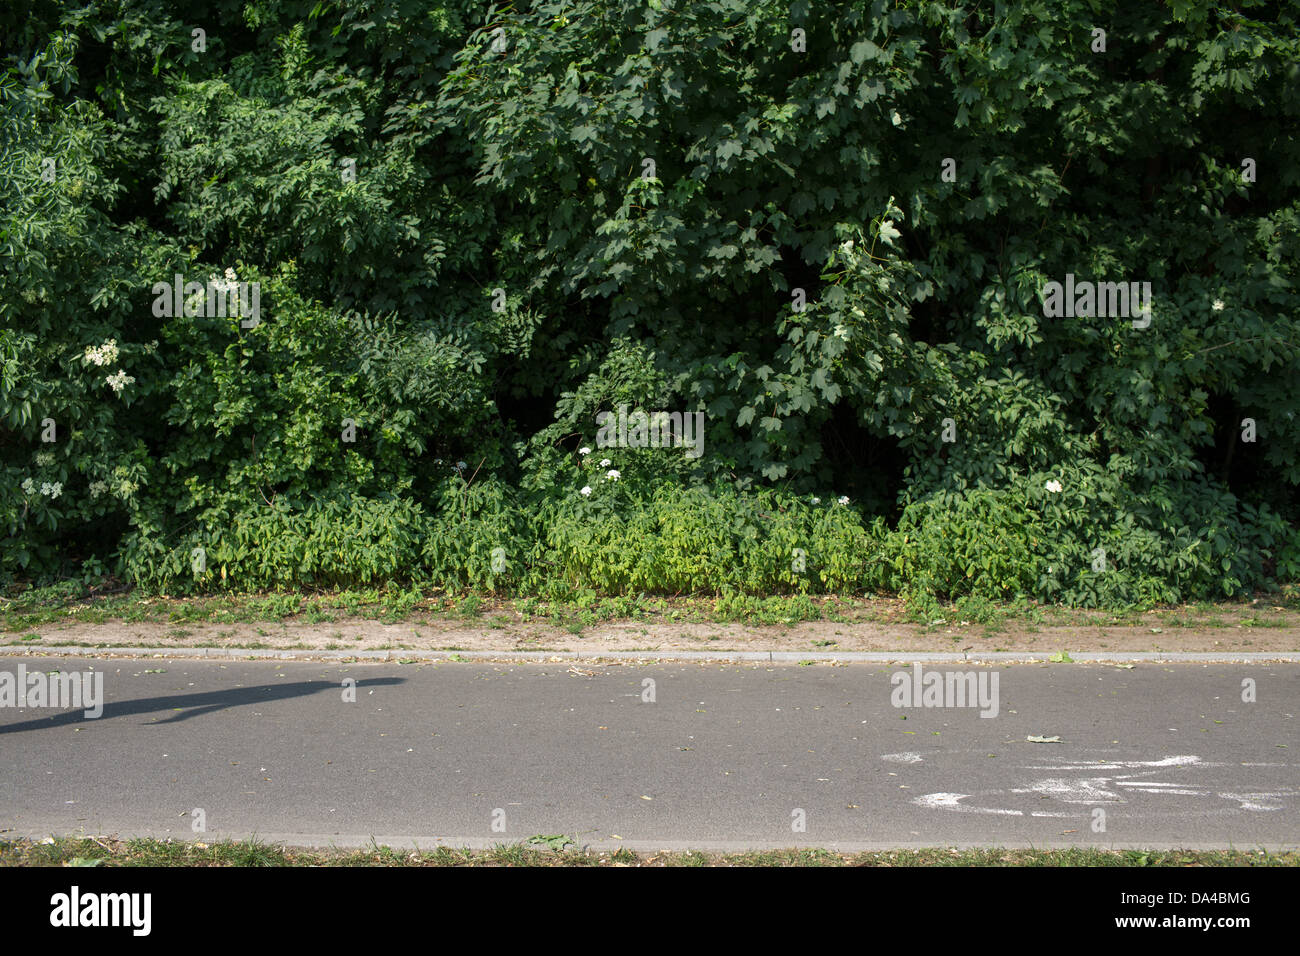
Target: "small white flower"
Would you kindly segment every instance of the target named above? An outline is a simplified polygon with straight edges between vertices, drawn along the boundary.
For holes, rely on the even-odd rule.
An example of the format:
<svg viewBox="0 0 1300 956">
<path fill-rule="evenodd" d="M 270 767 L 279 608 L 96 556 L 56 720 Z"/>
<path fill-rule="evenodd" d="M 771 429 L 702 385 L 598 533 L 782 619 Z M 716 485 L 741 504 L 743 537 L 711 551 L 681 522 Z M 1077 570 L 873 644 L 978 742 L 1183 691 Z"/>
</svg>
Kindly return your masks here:
<svg viewBox="0 0 1300 956">
<path fill-rule="evenodd" d="M 619 471 L 615 469 L 611 469 L 606 472 L 606 478 L 610 480 L 618 480 L 621 476 Z"/>
<path fill-rule="evenodd" d="M 589 496 L 592 492 L 592 488 L 589 486 L 585 486 L 580 490 L 580 494 L 584 496 L 584 497 Z"/>
<path fill-rule="evenodd" d="M 815 505 L 820 504 L 821 500 L 819 497 L 811 497 L 811 503 Z"/>
<path fill-rule="evenodd" d="M 89 489 L 92 498 L 97 498 L 108 490 L 107 482 L 99 481 L 90 482 Z"/>
<path fill-rule="evenodd" d="M 107 377 L 105 381 L 113 390 L 116 394 L 120 394 L 125 386 L 135 382 L 134 377 L 127 375 L 124 371 L 120 371 L 114 375 Z"/>
<path fill-rule="evenodd" d="M 839 505 L 849 505 L 850 499 L 846 496 L 841 496 L 838 500 Z"/>
<path fill-rule="evenodd" d="M 610 459 L 603 459 L 600 463 L 600 467 L 604 468 L 608 468 L 612 463 Z"/>
<path fill-rule="evenodd" d="M 38 452 L 35 456 L 35 462 L 38 467 L 45 467 L 53 464 L 54 458 L 53 454 L 48 452 Z"/>
<path fill-rule="evenodd" d="M 236 288 L 238 284 L 237 277 L 232 267 L 224 269 L 224 277 L 216 274 L 209 274 L 208 287 L 220 293 L 228 292 Z"/>
<path fill-rule="evenodd" d="M 580 448 L 578 454 L 585 456 L 591 454 L 591 448 L 583 446 L 585 447 Z"/>
<path fill-rule="evenodd" d="M 115 339 L 111 339 L 97 347 L 86 347 L 82 359 L 82 365 L 93 364 L 100 367 L 111 364 L 117 360 L 119 352 Z"/>
<path fill-rule="evenodd" d="M 32 478 L 28 477 L 21 484 L 22 489 L 29 495 L 35 493 L 35 486 Z"/>
<path fill-rule="evenodd" d="M 1062 485 L 1059 481 L 1051 480 L 1046 483 L 1046 490 L 1053 493 L 1060 493 L 1063 489 Z"/>
<path fill-rule="evenodd" d="M 41 486 L 41 494 L 48 496 L 52 499 L 59 497 L 62 489 L 61 483 L 57 482 L 53 483 L 43 482 Z"/>
<path fill-rule="evenodd" d="M 1225 308 L 1225 304 L 1221 299 L 1217 299 L 1213 301 L 1212 307 L 1214 311 L 1221 311 Z"/>
<path fill-rule="evenodd" d="M 462 471 L 467 468 L 467 463 L 463 461 L 458 461 L 456 465 L 457 469 Z"/>
</svg>

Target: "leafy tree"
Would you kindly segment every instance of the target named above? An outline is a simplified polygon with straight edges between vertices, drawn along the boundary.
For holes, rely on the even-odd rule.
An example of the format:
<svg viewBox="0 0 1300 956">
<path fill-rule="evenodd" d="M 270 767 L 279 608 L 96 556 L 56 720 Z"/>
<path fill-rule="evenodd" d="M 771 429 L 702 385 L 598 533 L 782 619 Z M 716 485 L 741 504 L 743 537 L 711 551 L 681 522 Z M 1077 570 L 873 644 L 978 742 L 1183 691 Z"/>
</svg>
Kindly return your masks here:
<svg viewBox="0 0 1300 956">
<path fill-rule="evenodd" d="M 451 586 L 746 591 L 877 588 L 932 595 L 1027 596 L 1082 604 L 1167 601 L 1244 592 L 1296 578 L 1300 344 L 1300 33 L 1294 8 L 1258 0 L 1130 5 L 1084 0 L 967 6 L 918 0 L 542 0 L 485 7 L 467 0 L 216 1 L 201 16 L 170 0 L 42 1 L 1 12 L 0 136 L 0 576 L 32 578 L 111 568 L 136 584 L 176 589 L 418 578 Z M 705 455 L 652 447 L 594 454 L 596 414 L 623 405 L 707 416 Z M 227 281 L 259 285 L 261 320 L 155 308 L 156 283 Z M 1081 282 L 1150 284 L 1150 315 L 1053 314 L 1047 289 L 1070 275 Z M 791 569 L 792 550 L 806 551 L 808 572 Z"/>
</svg>

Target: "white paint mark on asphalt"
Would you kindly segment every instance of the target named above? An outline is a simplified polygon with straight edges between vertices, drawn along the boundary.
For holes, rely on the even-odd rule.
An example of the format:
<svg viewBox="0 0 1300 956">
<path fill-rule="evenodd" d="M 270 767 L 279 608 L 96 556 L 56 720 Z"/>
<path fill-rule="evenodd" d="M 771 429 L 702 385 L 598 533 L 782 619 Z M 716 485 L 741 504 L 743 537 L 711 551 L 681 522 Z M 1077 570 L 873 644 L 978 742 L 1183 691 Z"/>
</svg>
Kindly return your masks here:
<svg viewBox="0 0 1300 956">
<path fill-rule="evenodd" d="M 1107 789 L 1108 777 L 1069 780 L 1061 778 L 1051 778 L 1037 781 L 1024 788 L 1013 788 L 1010 792 L 1020 794 L 1032 793 L 1050 797 L 1069 803 L 1091 804 L 1101 802 L 1116 802 L 1123 798 Z"/>
<path fill-rule="evenodd" d="M 1087 772 L 1088 776 L 1057 776 L 1039 779 L 1005 790 L 983 791 L 975 802 L 996 802 L 996 795 L 1036 796 L 1072 804 L 1093 805 L 1111 803 L 1127 804 L 1135 795 L 1179 796 L 1225 800 L 1238 804 L 1232 811 L 1269 812 L 1286 809 L 1300 794 L 1300 789 L 1290 788 L 1268 792 L 1216 792 L 1212 786 L 1201 787 L 1189 780 L 1146 780 L 1161 770 L 1196 771 L 1233 765 L 1207 762 L 1194 755 L 1175 755 L 1152 760 L 1096 761 L 1070 761 L 1042 766 L 1025 766 L 1020 769 Z M 982 807 L 963 802 L 971 798 L 970 794 L 932 793 L 912 799 L 913 805 L 969 813 L 1015 816 L 1025 816 L 1027 811 L 1003 807 Z M 903 763 L 919 763 L 924 758 L 915 753 L 885 755 L 882 759 Z M 1048 811 L 1030 811 L 1027 815 L 1034 817 L 1071 817 L 1077 814 Z M 1111 775 L 1093 775 L 1100 770 L 1131 770 L 1137 772 Z M 1276 764 L 1259 764 L 1263 766 L 1280 766 Z"/>
<path fill-rule="evenodd" d="M 1060 764 L 1028 766 L 1024 769 L 1065 771 L 1078 769 L 1101 770 L 1134 769 L 1197 765 L 1202 766 L 1218 766 L 1218 764 L 1205 764 L 1199 756 L 1191 755 L 1179 755 L 1151 761 L 1076 761 L 1067 760 Z"/>
<path fill-rule="evenodd" d="M 913 803 L 920 806 L 951 809 L 963 812 L 981 813 L 988 814 L 1024 816 L 1023 811 L 1006 809 L 973 807 L 959 803 L 971 795 L 966 794 L 950 793 L 935 793 L 921 796 L 913 799 Z"/>
<path fill-rule="evenodd" d="M 901 753 L 882 755 L 880 759 L 896 763 L 915 764 L 923 762 L 923 758 L 920 754 L 913 752 L 905 752 Z"/>
<path fill-rule="evenodd" d="M 1126 786 L 1167 787 L 1178 787 L 1182 785 L 1175 783 L 1171 783 L 1151 781 L 1130 781 L 1126 778 L 1119 778 L 1119 786 Z"/>
<path fill-rule="evenodd" d="M 1285 792 L 1274 792 L 1270 793 L 1250 793 L 1246 794 L 1228 793 L 1219 793 L 1218 797 L 1239 802 L 1239 809 L 1261 812 L 1275 811 L 1284 808 L 1281 802 L 1282 798 L 1295 795 Z"/>
</svg>

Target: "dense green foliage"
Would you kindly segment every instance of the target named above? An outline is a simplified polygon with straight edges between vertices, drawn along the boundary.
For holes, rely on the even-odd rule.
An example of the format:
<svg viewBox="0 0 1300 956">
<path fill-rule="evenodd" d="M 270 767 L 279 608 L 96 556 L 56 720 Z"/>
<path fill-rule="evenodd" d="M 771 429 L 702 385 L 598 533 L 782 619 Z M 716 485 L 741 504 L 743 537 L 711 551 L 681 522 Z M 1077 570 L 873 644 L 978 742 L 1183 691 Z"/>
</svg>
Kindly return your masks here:
<svg viewBox="0 0 1300 956">
<path fill-rule="evenodd" d="M 1300 576 L 1300 396 L 1300 11 L 1293 2 L 1045 0 L 960 6 L 923 0 L 571 0 L 487 6 L 462 0 L 216 0 L 202 6 L 164 0 L 32 0 L 0 10 L 0 256 L 0 579 L 107 573 L 173 591 L 398 581 L 481 588 L 679 592 L 886 590 L 935 596 L 1029 597 L 1084 605 L 1234 595 Z M 704 451 L 597 446 L 596 415 L 619 407 L 704 414 Z M 1044 289 L 1071 273 L 1081 281 L 1151 283 L 1150 325 L 1116 316 L 1045 317 Z M 260 316 L 157 314 L 154 286 L 174 278 L 258 283 Z"/>
</svg>

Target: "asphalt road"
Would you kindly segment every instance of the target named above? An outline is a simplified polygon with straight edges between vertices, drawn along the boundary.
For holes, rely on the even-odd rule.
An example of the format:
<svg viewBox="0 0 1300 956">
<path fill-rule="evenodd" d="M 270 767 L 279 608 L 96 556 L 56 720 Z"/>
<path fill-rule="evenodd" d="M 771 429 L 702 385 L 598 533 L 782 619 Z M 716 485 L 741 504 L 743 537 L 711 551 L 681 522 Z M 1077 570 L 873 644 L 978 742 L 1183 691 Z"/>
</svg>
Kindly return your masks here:
<svg viewBox="0 0 1300 956">
<path fill-rule="evenodd" d="M 0 705 L 0 829 L 6 837 L 89 834 L 212 840 L 250 837 L 301 845 L 486 846 L 563 833 L 592 848 L 719 849 L 819 846 L 843 850 L 942 845 L 1296 848 L 1300 836 L 1300 665 L 1139 664 L 1131 670 L 1100 664 L 977 666 L 933 665 L 922 670 L 997 676 L 997 716 L 981 717 L 979 706 L 894 707 L 903 685 L 890 680 L 903 667 L 703 664 L 617 665 L 447 663 L 430 665 L 0 658 L 0 673 L 102 670 L 106 703 L 98 720 L 73 710 Z M 345 679 L 356 680 L 355 701 L 346 701 Z M 1243 701 L 1243 681 L 1253 681 L 1254 702 Z M 1059 737 L 1061 742 L 1029 742 L 1029 736 Z"/>
</svg>

